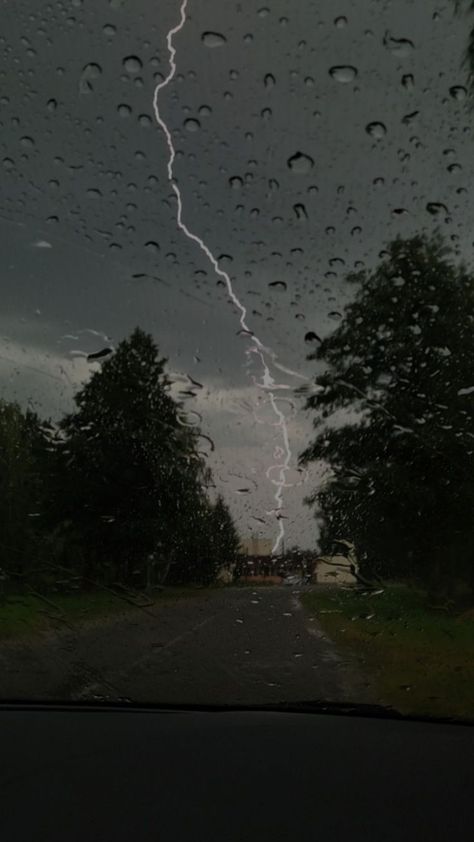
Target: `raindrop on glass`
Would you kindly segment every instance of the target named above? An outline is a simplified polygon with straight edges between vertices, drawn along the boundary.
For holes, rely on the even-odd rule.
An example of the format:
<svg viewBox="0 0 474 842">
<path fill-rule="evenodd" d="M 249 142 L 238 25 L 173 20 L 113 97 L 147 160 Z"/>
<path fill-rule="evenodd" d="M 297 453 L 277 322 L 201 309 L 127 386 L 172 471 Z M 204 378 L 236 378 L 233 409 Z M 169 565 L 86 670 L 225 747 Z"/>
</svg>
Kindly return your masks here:
<svg viewBox="0 0 474 842">
<path fill-rule="evenodd" d="M 391 36 L 389 32 L 386 32 L 383 41 L 385 47 L 394 55 L 400 58 L 405 58 L 409 56 L 414 49 L 414 44 L 411 40 L 404 38 L 395 38 Z"/>
<path fill-rule="evenodd" d="M 207 31 L 202 34 L 201 39 L 203 43 L 206 47 L 213 48 L 219 47 L 223 46 L 226 42 L 225 36 L 220 33 Z"/>
<path fill-rule="evenodd" d="M 158 254 L 160 250 L 160 248 L 157 242 L 155 241 L 149 241 L 145 243 L 145 249 L 152 254 Z"/>
<path fill-rule="evenodd" d="M 117 111 L 119 115 L 123 118 L 129 117 L 132 111 L 131 107 L 127 104 L 122 103 L 117 106 Z"/>
<path fill-rule="evenodd" d="M 191 118 L 185 120 L 184 125 L 185 129 L 189 132 L 193 133 L 199 131 L 200 127 L 200 123 L 197 119 Z"/>
<path fill-rule="evenodd" d="M 426 205 L 426 209 L 432 216 L 437 216 L 443 213 L 448 214 L 448 210 L 445 204 L 437 202 L 428 202 Z"/>
<path fill-rule="evenodd" d="M 306 174 L 310 172 L 314 165 L 314 161 L 313 158 L 306 154 L 298 151 L 287 160 L 287 165 L 292 172 L 296 174 Z"/>
<path fill-rule="evenodd" d="M 379 122 L 370 122 L 366 127 L 366 133 L 378 140 L 385 136 L 387 131 L 386 127 L 383 123 Z"/>
<path fill-rule="evenodd" d="M 467 95 L 467 91 L 465 87 L 460 85 L 450 87 L 449 92 L 451 97 L 459 101 L 463 101 Z"/>
<path fill-rule="evenodd" d="M 79 82 L 79 90 L 81 94 L 86 94 L 94 92 L 94 82 L 102 75 L 102 67 L 96 63 L 89 63 L 83 68 Z"/>
<path fill-rule="evenodd" d="M 336 81 L 340 83 L 345 84 L 352 82 L 357 76 L 357 70 L 355 67 L 348 65 L 342 65 L 340 66 L 335 66 L 330 68 L 329 73 L 332 78 Z"/>
<path fill-rule="evenodd" d="M 142 63 L 140 59 L 136 56 L 128 56 L 123 59 L 123 66 L 127 73 L 134 75 L 140 72 L 142 68 Z"/>
<path fill-rule="evenodd" d="M 308 215 L 304 203 L 294 203 L 293 208 L 295 215 L 298 220 L 303 221 L 307 219 Z"/>
</svg>

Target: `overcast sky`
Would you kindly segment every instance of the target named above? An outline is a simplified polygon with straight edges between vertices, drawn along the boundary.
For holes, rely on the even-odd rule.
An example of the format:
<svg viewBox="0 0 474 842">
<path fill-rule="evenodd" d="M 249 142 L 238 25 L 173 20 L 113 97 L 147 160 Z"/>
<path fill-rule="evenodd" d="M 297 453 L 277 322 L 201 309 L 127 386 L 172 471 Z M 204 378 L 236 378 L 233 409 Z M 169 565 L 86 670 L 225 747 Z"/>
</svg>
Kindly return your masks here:
<svg viewBox="0 0 474 842">
<path fill-rule="evenodd" d="M 177 154 L 174 173 L 183 198 L 183 219 L 220 261 L 248 313 L 248 324 L 283 365 L 298 371 L 303 380 L 272 369 L 276 382 L 289 388 L 277 390 L 279 408 L 287 418 L 292 458 L 284 509 L 287 542 L 310 546 L 318 533 L 303 497 L 325 478 L 322 466 L 313 466 L 307 475 L 297 469 L 297 455 L 311 436 L 311 421 L 293 390 L 315 377 L 304 336 L 310 329 L 323 336 L 335 328 L 351 293 L 343 276 L 355 266 L 372 266 L 387 240 L 438 226 L 468 263 L 472 257 L 473 205 L 469 185 L 473 177 L 472 120 L 463 60 L 470 21 L 465 15 L 454 16 L 454 2 L 340 0 L 188 0 L 187 23 L 175 39 L 177 73 L 159 99 L 160 113 L 170 129 Z M 283 441 L 266 393 L 257 386 L 263 375 L 254 355 L 248 365 L 249 338 L 239 334 L 238 314 L 205 255 L 176 228 L 176 203 L 167 176 L 168 147 L 152 110 L 154 88 L 169 72 L 166 32 L 179 22 L 179 0 L 68 0 L 50 5 L 38 0 L 2 4 L 1 130 L 2 185 L 0 208 L 2 306 L 0 313 L 0 374 L 2 395 L 56 418 L 71 405 L 72 393 L 92 372 L 83 355 L 119 341 L 137 325 L 153 333 L 178 384 L 190 375 L 204 386 L 186 405 L 200 415 L 202 428 L 216 443 L 210 458 L 218 484 L 236 516 L 242 536 L 256 532 L 274 539 L 278 526 L 270 514 L 274 489 L 265 475 Z M 448 210 L 434 218 L 425 210 L 428 202 L 443 203 Z"/>
</svg>

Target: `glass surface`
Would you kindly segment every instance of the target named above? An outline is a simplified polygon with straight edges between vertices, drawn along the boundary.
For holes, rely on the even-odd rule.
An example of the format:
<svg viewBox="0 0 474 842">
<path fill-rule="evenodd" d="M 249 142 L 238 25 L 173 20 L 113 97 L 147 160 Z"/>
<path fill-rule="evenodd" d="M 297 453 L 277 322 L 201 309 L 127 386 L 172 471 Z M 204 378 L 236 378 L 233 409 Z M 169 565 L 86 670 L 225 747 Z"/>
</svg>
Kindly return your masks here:
<svg viewBox="0 0 474 842">
<path fill-rule="evenodd" d="M 389 706 L 407 714 L 474 717 L 473 397 L 474 393 L 473 144 L 472 80 L 474 16 L 470 2 L 344 0 L 249 2 L 117 0 L 20 1 L 2 4 L 1 103 L 0 521 L 0 698 L 4 700 L 117 700 L 209 704 L 259 704 L 308 700 Z"/>
</svg>

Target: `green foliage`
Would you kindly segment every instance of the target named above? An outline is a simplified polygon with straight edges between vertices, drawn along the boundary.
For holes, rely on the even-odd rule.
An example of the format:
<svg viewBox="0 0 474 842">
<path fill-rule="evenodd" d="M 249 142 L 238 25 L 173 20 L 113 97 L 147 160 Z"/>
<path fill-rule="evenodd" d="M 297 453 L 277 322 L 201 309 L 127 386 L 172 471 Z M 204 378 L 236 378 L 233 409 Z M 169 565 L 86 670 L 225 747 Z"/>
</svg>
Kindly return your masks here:
<svg viewBox="0 0 474 842">
<path fill-rule="evenodd" d="M 338 329 L 323 341 L 311 358 L 326 367 L 316 378 L 317 389 L 306 404 L 315 411 L 316 436 L 302 455 L 302 461 L 324 460 L 332 467 L 333 479 L 309 499 L 310 504 L 318 503 L 322 529 L 322 547 L 326 552 L 336 538 L 344 537 L 354 541 L 367 571 L 398 577 L 418 577 L 438 587 L 449 587 L 457 577 L 473 581 L 474 537 L 472 527 L 474 508 L 472 398 L 474 363 L 474 277 L 461 265 L 455 265 L 440 238 L 413 237 L 409 240 L 398 239 L 390 244 L 385 257 L 374 271 L 355 274 L 348 279 L 359 288 Z"/>
<path fill-rule="evenodd" d="M 0 401 L 0 566 L 7 578 L 2 581 L 22 583 L 32 572 L 39 546 L 43 513 L 44 492 L 47 476 L 48 430 L 31 411 L 23 412 L 17 404 Z"/>
<path fill-rule="evenodd" d="M 213 506 L 208 495 L 212 475 L 197 449 L 199 430 L 185 425 L 182 407 L 172 398 L 165 365 L 151 336 L 136 328 L 132 336 L 120 343 L 115 354 L 97 369 L 75 397 L 76 410 L 63 418 L 55 430 L 29 411 L 25 413 L 16 404 L 0 403 L 0 596 L 15 587 L 30 588 L 36 586 L 60 592 L 104 584 L 148 589 L 164 582 L 210 584 L 220 564 L 234 560 L 239 540 L 230 514 L 221 496 Z"/>
<path fill-rule="evenodd" d="M 210 474 L 197 450 L 198 432 L 181 422 L 182 409 L 170 394 L 170 382 L 165 372 L 166 359 L 161 358 L 151 336 L 136 328 L 130 338 L 120 343 L 115 354 L 97 371 L 75 397 L 77 409 L 61 421 L 58 448 L 56 487 L 53 503 L 56 522 L 62 523 L 62 536 L 67 535 L 61 561 L 66 564 L 72 550 L 85 582 L 116 580 L 138 586 L 151 585 L 166 579 L 182 582 L 210 579 L 208 556 L 212 536 L 211 509 L 207 496 Z"/>
</svg>

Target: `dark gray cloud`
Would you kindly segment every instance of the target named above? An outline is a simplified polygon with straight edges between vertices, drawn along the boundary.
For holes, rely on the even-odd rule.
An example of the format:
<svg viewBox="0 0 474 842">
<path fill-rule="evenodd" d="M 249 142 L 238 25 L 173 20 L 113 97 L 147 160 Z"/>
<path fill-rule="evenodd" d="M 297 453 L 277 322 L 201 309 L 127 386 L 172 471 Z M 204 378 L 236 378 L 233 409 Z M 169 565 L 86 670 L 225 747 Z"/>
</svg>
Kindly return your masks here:
<svg viewBox="0 0 474 842">
<path fill-rule="evenodd" d="M 183 196 L 185 221 L 221 260 L 248 312 L 249 325 L 285 364 L 311 377 L 304 336 L 309 329 L 323 335 L 333 329 L 352 292 L 343 277 L 356 266 L 373 264 L 387 239 L 439 226 L 467 261 L 471 253 L 472 116 L 462 89 L 467 80 L 462 60 L 467 34 L 466 17 L 453 15 L 454 3 L 372 2 L 232 2 L 189 0 L 187 25 L 176 37 L 177 75 L 159 100 L 177 151 L 175 175 Z M 238 335 L 238 316 L 205 256 L 176 229 L 176 203 L 166 177 L 167 147 L 152 111 L 153 88 L 168 72 L 167 32 L 179 19 L 179 2 L 65 0 L 52 6 L 30 0 L 5 6 L 2 42 L 2 195 L 0 211 L 2 297 L 0 367 L 3 392 L 55 415 L 70 407 L 72 393 L 91 371 L 80 354 L 100 349 L 106 336 L 116 343 L 138 324 L 154 334 L 176 377 L 190 374 L 205 385 L 194 404 L 216 445 L 210 461 L 244 532 L 253 527 L 274 535 L 270 516 L 272 486 L 264 474 L 281 440 L 255 383 L 261 376 L 255 361 L 247 366 L 248 339 Z M 325 468 L 314 466 L 304 487 L 294 468 L 285 494 L 288 541 L 312 542 L 315 528 L 302 496 L 320 479 Z M 301 381 L 287 376 L 289 390 L 278 393 L 294 405 L 280 403 L 288 417 L 293 455 L 306 445 L 312 426 L 293 390 Z M 205 32 L 221 33 L 225 42 L 211 48 Z M 429 202 L 442 203 L 447 209 L 434 217 L 426 209 Z M 308 157 L 289 166 L 288 161 L 298 153 Z M 273 371 L 280 384 L 286 376 Z"/>
</svg>

